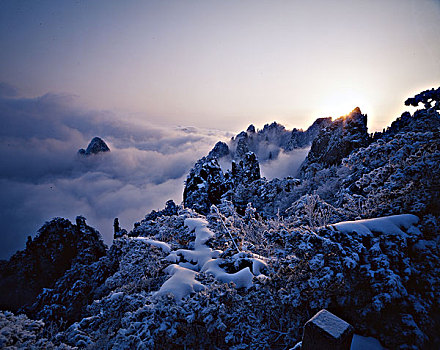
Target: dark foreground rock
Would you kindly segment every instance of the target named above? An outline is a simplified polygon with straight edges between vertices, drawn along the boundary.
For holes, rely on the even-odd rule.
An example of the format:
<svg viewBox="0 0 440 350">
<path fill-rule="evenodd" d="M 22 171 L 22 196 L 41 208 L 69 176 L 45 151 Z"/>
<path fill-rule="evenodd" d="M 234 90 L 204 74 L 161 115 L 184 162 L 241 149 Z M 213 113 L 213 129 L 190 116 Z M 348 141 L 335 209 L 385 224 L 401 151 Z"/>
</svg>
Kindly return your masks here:
<svg viewBox="0 0 440 350">
<path fill-rule="evenodd" d="M 105 254 L 106 248 L 98 231 L 86 225 L 84 218 L 78 217 L 76 226 L 66 219 L 58 218 L 54 219 L 43 226 L 33 240 L 29 237 L 25 250 L 18 252 L 11 257 L 9 261 L 2 261 L 0 267 L 0 309 L 15 311 L 33 303 L 38 294 L 45 288 L 52 288 L 56 282 L 76 262 L 91 263 L 96 261 Z"/>
<path fill-rule="evenodd" d="M 320 311 L 305 324 L 301 350 L 350 350 L 353 336 L 353 327 L 349 324 L 327 310 L 324 309 Z"/>
</svg>

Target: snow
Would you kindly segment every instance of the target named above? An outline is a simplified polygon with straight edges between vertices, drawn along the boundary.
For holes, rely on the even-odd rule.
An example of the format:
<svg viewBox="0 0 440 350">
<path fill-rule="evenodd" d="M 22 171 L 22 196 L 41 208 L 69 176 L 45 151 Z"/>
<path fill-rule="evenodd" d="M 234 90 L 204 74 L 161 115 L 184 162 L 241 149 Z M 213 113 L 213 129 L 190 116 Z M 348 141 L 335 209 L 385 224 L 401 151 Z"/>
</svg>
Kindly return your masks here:
<svg viewBox="0 0 440 350">
<path fill-rule="evenodd" d="M 265 268 L 267 268 L 267 263 L 262 260 L 258 258 L 254 258 L 250 259 L 252 262 L 252 273 L 256 276 L 258 276 L 263 273 L 260 271 Z"/>
<path fill-rule="evenodd" d="M 144 237 L 136 237 L 135 240 L 140 240 L 144 241 L 149 244 L 157 247 L 161 249 L 163 252 L 168 253 L 172 250 L 171 249 L 170 245 L 164 242 L 151 239 Z"/>
<path fill-rule="evenodd" d="M 213 275 L 219 281 L 225 283 L 233 282 L 237 288 L 248 288 L 252 286 L 253 276 L 263 276 L 261 271 L 265 268 L 267 268 L 267 264 L 259 257 L 248 257 L 245 253 L 241 252 L 234 255 L 232 259 L 236 261 L 243 259 L 250 261 L 252 264 L 252 270 L 248 267 L 233 273 L 226 272 L 220 265 L 226 261 L 220 258 L 221 250 L 214 250 L 205 245 L 208 240 L 214 237 L 214 233 L 207 227 L 208 223 L 205 219 L 197 218 L 186 218 L 184 224 L 190 231 L 195 233 L 194 250 L 180 249 L 171 252 L 165 259 L 173 264 L 164 269 L 171 276 L 162 286 L 155 295 L 161 295 L 169 293 L 173 294 L 176 300 L 181 300 L 188 295 L 195 292 L 203 290 L 205 287 L 200 283 L 195 280 L 198 271 Z"/>
<path fill-rule="evenodd" d="M 195 231 L 196 237 L 195 244 L 195 248 L 197 249 L 203 245 L 207 241 L 215 235 L 205 226 L 207 226 L 207 222 L 203 219 L 199 218 L 188 218 L 186 219 L 185 220 L 184 225 L 188 227 L 190 231 L 191 232 Z"/>
<path fill-rule="evenodd" d="M 186 260 L 196 265 L 200 271 L 205 263 L 213 258 L 217 258 L 221 252 L 217 250 L 212 250 L 211 248 L 204 246 L 199 246 L 197 249 L 193 250 L 180 249 L 175 251 L 170 254 L 170 258 L 174 259 L 174 255 L 181 256 Z"/>
<path fill-rule="evenodd" d="M 123 297 L 124 293 L 122 292 L 115 292 L 117 293 L 112 293 L 111 297 L 110 295 L 110 300 L 116 300 L 122 297 Z"/>
<path fill-rule="evenodd" d="M 347 221 L 334 224 L 329 226 L 334 230 L 337 230 L 344 233 L 350 233 L 355 232 L 361 235 L 366 235 L 370 236 L 373 232 L 377 233 L 386 234 L 399 235 L 406 236 L 406 233 L 402 229 L 408 230 L 412 226 L 418 223 L 419 220 L 417 216 L 410 214 L 402 214 L 400 215 L 396 215 L 371 219 L 367 219 L 354 221 Z"/>
<path fill-rule="evenodd" d="M 267 268 L 268 267 L 266 262 L 262 259 L 262 257 L 255 254 L 252 254 L 244 252 L 240 252 L 233 255 L 232 258 L 238 262 L 240 260 L 246 260 L 251 262 L 252 264 L 252 273 L 256 276 L 258 276 L 263 273 L 261 272 L 262 270 Z M 247 256 L 249 255 L 253 256 L 251 257 Z"/>
<path fill-rule="evenodd" d="M 252 286 L 252 280 L 254 276 L 248 267 L 245 268 L 235 273 L 227 273 L 220 267 L 221 259 L 217 259 L 215 260 L 211 260 L 206 263 L 203 268 L 202 272 L 208 273 L 213 275 L 217 280 L 221 282 L 228 283 L 233 282 L 237 288 L 248 288 Z"/>
<path fill-rule="evenodd" d="M 176 300 L 182 300 L 186 296 L 192 293 L 196 292 L 201 291 L 205 288 L 202 284 L 195 280 L 196 272 L 184 267 L 177 265 L 173 264 L 168 266 L 164 271 L 171 275 L 171 276 L 162 286 L 156 295 L 162 295 L 170 293 L 172 294 Z"/>
</svg>

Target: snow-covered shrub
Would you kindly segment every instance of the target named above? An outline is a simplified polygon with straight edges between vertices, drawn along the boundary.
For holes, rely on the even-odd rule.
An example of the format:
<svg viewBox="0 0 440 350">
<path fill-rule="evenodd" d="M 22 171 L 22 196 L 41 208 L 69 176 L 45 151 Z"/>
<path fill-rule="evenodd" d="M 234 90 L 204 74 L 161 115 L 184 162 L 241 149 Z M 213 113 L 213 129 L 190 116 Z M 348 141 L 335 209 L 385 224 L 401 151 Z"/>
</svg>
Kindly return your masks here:
<svg viewBox="0 0 440 350">
<path fill-rule="evenodd" d="M 13 313 L 0 311 L 0 348 L 5 349 L 71 349 L 71 347 L 62 343 L 56 345 L 43 336 L 45 324 L 41 321 L 37 321 L 29 319 L 23 314 L 16 316 Z"/>
<path fill-rule="evenodd" d="M 423 215 L 429 213 L 439 213 L 440 193 L 438 189 L 440 185 L 440 169 L 438 165 L 440 161 L 440 131 L 432 131 L 434 132 L 397 134 L 392 140 L 382 144 L 374 143 L 361 152 L 356 152 L 343 161 L 345 166 L 352 169 L 352 176 L 346 180 L 347 185 L 355 187 L 357 192 L 363 197 L 362 202 L 370 217 L 408 212 Z M 357 167 L 359 163 L 363 164 L 362 168 Z"/>
</svg>

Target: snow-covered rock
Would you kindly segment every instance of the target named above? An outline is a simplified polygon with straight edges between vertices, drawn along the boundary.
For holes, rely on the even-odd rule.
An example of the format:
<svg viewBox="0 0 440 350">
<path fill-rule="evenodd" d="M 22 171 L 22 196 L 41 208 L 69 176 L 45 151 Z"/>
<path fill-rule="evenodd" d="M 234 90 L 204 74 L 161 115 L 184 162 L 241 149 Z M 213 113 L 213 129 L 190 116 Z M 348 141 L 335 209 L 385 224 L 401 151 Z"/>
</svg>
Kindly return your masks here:
<svg viewBox="0 0 440 350">
<path fill-rule="evenodd" d="M 338 164 L 354 150 L 367 146 L 369 142 L 369 138 L 367 130 L 367 116 L 362 114 L 360 109 L 357 107 L 352 112 L 345 116 L 339 118 L 334 121 L 328 126 L 322 129 L 313 141 L 310 151 L 301 169 L 302 174 L 308 171 L 308 167 L 316 163 L 327 166 Z"/>
</svg>

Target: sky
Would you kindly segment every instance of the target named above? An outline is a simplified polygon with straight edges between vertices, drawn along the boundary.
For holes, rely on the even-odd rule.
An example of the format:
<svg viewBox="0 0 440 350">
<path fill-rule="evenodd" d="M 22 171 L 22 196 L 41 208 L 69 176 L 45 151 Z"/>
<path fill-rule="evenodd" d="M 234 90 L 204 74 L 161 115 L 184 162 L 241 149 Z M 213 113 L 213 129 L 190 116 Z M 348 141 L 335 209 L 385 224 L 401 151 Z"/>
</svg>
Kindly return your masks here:
<svg viewBox="0 0 440 350">
<path fill-rule="evenodd" d="M 74 220 L 77 214 L 85 216 L 89 224 L 101 232 L 107 244 L 111 243 L 113 218 L 119 216 L 122 227 L 129 230 L 151 210 L 163 208 L 167 199 L 181 202 L 184 181 L 190 168 L 220 140 L 225 141 L 252 123 L 258 128 L 277 120 L 288 128 L 307 128 L 318 117 L 338 117 L 358 106 L 369 116 L 369 131 L 380 130 L 406 110 L 403 101 L 417 92 L 440 85 L 440 1 L 424 0 L 374 1 L 147 1 L 46 1 L 0 0 L 0 215 L 1 233 L 0 258 L 7 258 L 18 249 L 23 249 L 28 235 L 34 236 L 44 222 L 58 216 Z M 285 176 L 298 167 L 307 153 L 303 150 L 291 155 L 282 154 L 270 164 L 262 164 L 263 174 L 269 177 Z M 85 147 L 94 136 L 101 136 L 111 149 L 111 153 L 86 159 L 77 156 L 77 149 Z"/>
<path fill-rule="evenodd" d="M 214 1 L 116 1 L 112 0 L 74 1 L 1 0 L 0 5 L 0 79 L 16 87 L 26 96 L 39 96 L 49 92 L 76 96 L 83 106 L 95 109 L 118 111 L 130 118 L 146 119 L 160 123 L 194 125 L 239 131 L 251 123 L 259 125 L 275 120 L 289 127 L 307 128 L 317 117 L 344 115 L 358 105 L 369 117 L 370 131 L 383 129 L 404 110 L 403 100 L 420 90 L 437 86 L 440 75 L 440 0 L 306 1 Z"/>
</svg>

